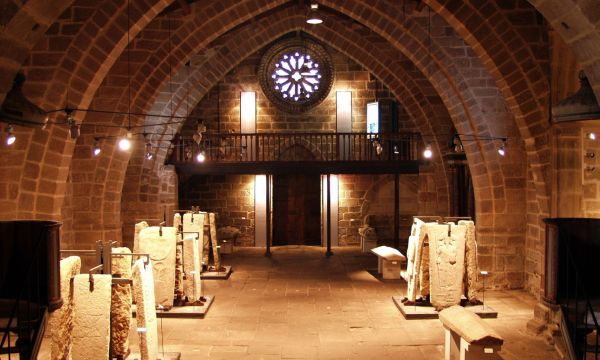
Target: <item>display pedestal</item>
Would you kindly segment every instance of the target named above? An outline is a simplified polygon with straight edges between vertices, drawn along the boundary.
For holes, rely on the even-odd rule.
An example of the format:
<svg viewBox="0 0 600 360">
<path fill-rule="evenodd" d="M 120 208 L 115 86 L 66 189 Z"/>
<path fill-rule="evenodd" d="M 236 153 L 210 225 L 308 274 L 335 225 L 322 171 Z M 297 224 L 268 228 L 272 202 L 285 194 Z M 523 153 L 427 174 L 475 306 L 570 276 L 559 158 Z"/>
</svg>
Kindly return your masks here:
<svg viewBox="0 0 600 360">
<path fill-rule="evenodd" d="M 413 305 L 405 305 L 402 301 L 402 296 L 393 296 L 392 298 L 395 304 L 402 314 L 407 320 L 420 319 L 436 319 L 440 316 L 433 306 Z M 494 309 L 487 305 L 470 305 L 463 308 L 472 311 L 480 317 L 483 318 L 497 318 L 498 314 Z"/>
<path fill-rule="evenodd" d="M 197 305 L 175 306 L 171 309 L 167 311 L 163 310 L 156 310 L 156 316 L 159 318 L 200 318 L 204 317 L 214 300 L 214 296 L 206 295 L 206 300 L 203 305 Z M 132 313 L 135 318 L 136 312 L 136 307 L 134 304 L 132 307 Z"/>
<path fill-rule="evenodd" d="M 163 357 L 163 352 L 159 352 L 157 359 L 158 360 L 180 360 L 181 358 L 181 353 L 177 352 L 165 352 Z M 124 359 L 127 360 L 141 360 L 141 355 L 138 353 L 131 353 Z"/>
<path fill-rule="evenodd" d="M 222 266 L 226 269 L 222 271 L 203 271 L 201 274 L 201 278 L 202 280 L 213 279 L 218 279 L 223 280 L 228 279 L 232 271 L 232 267 L 230 266 Z"/>
</svg>

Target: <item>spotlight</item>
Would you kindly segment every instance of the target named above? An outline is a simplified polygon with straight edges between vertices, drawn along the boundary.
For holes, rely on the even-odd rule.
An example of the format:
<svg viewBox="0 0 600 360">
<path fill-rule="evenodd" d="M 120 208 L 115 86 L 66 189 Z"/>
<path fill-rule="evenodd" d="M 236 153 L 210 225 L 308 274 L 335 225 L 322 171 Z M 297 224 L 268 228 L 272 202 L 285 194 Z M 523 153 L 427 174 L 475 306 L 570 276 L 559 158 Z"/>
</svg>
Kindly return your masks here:
<svg viewBox="0 0 600 360">
<path fill-rule="evenodd" d="M 399 153 L 399 149 L 397 145 L 394 145 L 393 150 L 394 154 L 398 155 Z"/>
<path fill-rule="evenodd" d="M 432 151 L 431 146 L 432 145 L 428 144 L 425 149 L 423 153 L 423 155 L 426 159 L 430 159 L 431 158 L 433 154 Z"/>
<path fill-rule="evenodd" d="M 80 134 L 79 126 L 74 120 L 70 125 L 70 135 L 71 139 L 76 139 L 78 138 Z"/>
<path fill-rule="evenodd" d="M 120 150 L 125 151 L 129 150 L 131 147 L 131 141 L 128 139 L 132 138 L 132 134 L 130 130 L 128 130 L 126 136 L 126 137 L 120 139 L 118 145 L 120 149 Z"/>
<path fill-rule="evenodd" d="M 16 140 L 16 136 L 12 133 L 13 129 L 11 125 L 8 125 L 5 130 L 6 134 L 7 132 L 6 145 L 9 146 L 13 145 Z"/>
<path fill-rule="evenodd" d="M 462 142 L 458 136 L 459 135 L 456 135 L 453 140 L 453 149 L 455 153 L 462 153 L 464 152 L 464 148 Z"/>
<path fill-rule="evenodd" d="M 98 156 L 101 152 L 100 143 L 99 138 L 95 138 L 93 150 L 93 156 Z"/>
<path fill-rule="evenodd" d="M 151 142 L 148 141 L 146 144 L 146 158 L 147 160 L 151 160 L 153 157 L 152 150 L 152 146 Z"/>
<path fill-rule="evenodd" d="M 506 154 L 506 140 L 504 140 L 503 139 L 502 144 L 498 149 L 498 154 L 501 156 L 505 156 Z"/>
<path fill-rule="evenodd" d="M 587 134 L 587 136 L 589 140 L 594 140 L 592 141 L 596 140 L 596 134 L 593 132 L 591 132 Z"/>
<path fill-rule="evenodd" d="M 314 3 L 310 5 L 310 12 L 306 20 L 306 23 L 313 25 L 317 25 L 323 23 L 323 19 L 319 16 L 318 11 L 318 4 Z"/>
<path fill-rule="evenodd" d="M 197 162 L 203 163 L 206 159 L 204 151 L 201 151 L 201 153 L 200 151 L 196 157 Z"/>
</svg>

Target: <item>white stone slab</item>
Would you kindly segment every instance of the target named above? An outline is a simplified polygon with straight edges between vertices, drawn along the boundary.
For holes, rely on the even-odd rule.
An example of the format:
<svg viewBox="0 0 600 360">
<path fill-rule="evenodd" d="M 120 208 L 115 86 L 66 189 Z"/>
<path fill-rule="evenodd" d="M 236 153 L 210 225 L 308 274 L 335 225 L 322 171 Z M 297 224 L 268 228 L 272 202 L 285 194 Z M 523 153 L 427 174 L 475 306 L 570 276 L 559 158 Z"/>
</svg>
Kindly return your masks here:
<svg viewBox="0 0 600 360">
<path fill-rule="evenodd" d="M 476 240 L 475 225 L 473 221 L 461 220 L 457 224 L 466 226 L 466 236 L 465 259 L 465 266 L 466 270 L 464 282 L 466 290 L 466 296 L 469 301 L 473 302 L 478 301 L 481 290 L 481 283 L 479 280 L 479 273 L 477 261 L 477 245 Z"/>
<path fill-rule="evenodd" d="M 423 262 L 424 254 L 428 256 L 428 247 L 424 246 L 427 239 L 427 235 L 424 222 L 417 218 L 415 218 L 411 230 L 411 234 L 409 241 L 412 237 L 412 244 L 409 243 L 409 247 L 407 251 L 407 255 L 410 253 L 407 260 L 407 274 L 408 278 L 407 285 L 407 297 L 409 301 L 413 302 L 416 300 L 416 296 L 424 291 L 428 293 L 427 289 L 423 289 L 422 285 L 422 280 L 424 280 L 424 272 L 427 273 L 427 268 L 428 261 Z"/>
<path fill-rule="evenodd" d="M 148 223 L 145 221 L 141 221 L 143 222 L 136 223 L 135 226 L 134 238 L 133 251 L 135 253 L 139 252 L 139 234 L 141 230 L 146 228 L 149 227 Z"/>
<path fill-rule="evenodd" d="M 51 353 L 52 359 L 63 360 L 71 359 L 71 354 L 74 308 L 73 295 L 72 278 L 76 275 L 80 273 L 81 265 L 81 259 L 77 256 L 70 256 L 60 261 L 60 276 L 61 296 L 63 300 L 63 305 L 58 309 L 51 313 L 49 317 L 49 323 L 47 329 L 51 331 L 51 340 L 52 338 Z"/>
<path fill-rule="evenodd" d="M 114 284 L 112 290 L 111 321 L 111 349 L 113 357 L 124 356 L 127 354 L 129 346 L 129 332 L 132 319 L 131 314 L 132 293 L 130 284 Z M 113 276 L 125 279 L 132 279 L 131 256 L 126 255 L 121 257 L 112 256 L 111 267 Z M 112 248 L 113 254 L 130 254 L 131 252 L 128 248 L 124 247 Z"/>
<path fill-rule="evenodd" d="M 155 296 L 156 304 L 164 307 L 171 308 L 173 303 L 175 284 L 175 266 L 177 230 L 173 227 L 148 227 L 141 230 L 139 234 L 139 245 L 141 253 L 148 253 L 153 263 Z"/>
<path fill-rule="evenodd" d="M 74 277 L 74 320 L 73 335 L 72 358 L 75 359 L 98 360 L 106 360 L 109 356 L 110 334 L 110 315 L 111 301 L 112 275 L 103 275 L 101 274 L 93 275 L 93 286 L 90 286 L 90 278 L 88 274 L 81 274 Z"/>
<path fill-rule="evenodd" d="M 184 235 L 189 232 L 195 232 L 199 233 L 198 252 L 201 264 L 201 266 L 205 255 L 208 258 L 208 234 L 203 230 L 208 223 L 208 214 L 205 212 L 200 212 L 198 213 L 185 213 L 182 218 Z M 203 250 L 206 242 L 206 252 Z"/>
<path fill-rule="evenodd" d="M 133 270 L 133 281 L 136 286 L 134 288 L 134 296 L 136 303 L 136 319 L 137 331 L 140 341 L 139 346 L 142 360 L 150 359 L 153 360 L 157 359 L 158 353 L 158 334 L 157 327 L 153 272 L 152 261 L 145 265 L 143 259 L 139 259 L 134 263 Z"/>
<path fill-rule="evenodd" d="M 466 236 L 466 226 L 462 225 L 448 225 L 444 224 L 434 225 L 427 224 L 427 230 L 429 242 L 430 280 L 430 302 L 436 309 L 440 309 L 460 304 L 461 296 L 463 292 L 464 263 Z"/>
<path fill-rule="evenodd" d="M 209 227 L 212 250 L 213 255 L 214 267 L 217 271 L 221 271 L 221 266 L 219 248 L 217 234 L 216 222 L 216 218 L 215 213 L 209 213 Z"/>
</svg>

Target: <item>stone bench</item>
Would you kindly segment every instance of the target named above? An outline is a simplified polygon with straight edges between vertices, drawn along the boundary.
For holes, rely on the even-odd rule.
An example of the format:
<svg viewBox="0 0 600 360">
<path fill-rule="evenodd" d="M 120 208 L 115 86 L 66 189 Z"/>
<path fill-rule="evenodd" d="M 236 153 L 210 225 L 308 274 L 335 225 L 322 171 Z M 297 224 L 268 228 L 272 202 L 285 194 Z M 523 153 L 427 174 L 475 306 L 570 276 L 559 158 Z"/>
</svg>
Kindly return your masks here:
<svg viewBox="0 0 600 360">
<path fill-rule="evenodd" d="M 460 306 L 456 305 L 443 310 L 439 314 L 439 318 L 443 325 L 445 330 L 445 360 L 458 360 L 501 359 L 497 353 L 500 350 L 504 340 L 494 329 L 478 316 L 474 313 Z"/>
<path fill-rule="evenodd" d="M 378 273 L 382 274 L 383 279 L 400 279 L 401 266 L 401 262 L 406 260 L 406 258 L 401 252 L 396 249 L 386 246 L 381 246 L 371 249 L 371 252 L 378 257 Z"/>
</svg>

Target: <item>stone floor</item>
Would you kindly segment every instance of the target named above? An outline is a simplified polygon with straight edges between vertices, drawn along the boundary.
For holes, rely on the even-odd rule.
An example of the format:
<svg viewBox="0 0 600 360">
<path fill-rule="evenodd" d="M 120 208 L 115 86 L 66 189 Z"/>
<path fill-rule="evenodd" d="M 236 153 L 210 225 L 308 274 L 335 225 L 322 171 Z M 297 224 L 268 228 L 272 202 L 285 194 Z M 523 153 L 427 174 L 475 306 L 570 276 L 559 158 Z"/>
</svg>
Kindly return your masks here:
<svg viewBox="0 0 600 360">
<path fill-rule="evenodd" d="M 204 319 L 159 319 L 159 339 L 161 333 L 165 352 L 181 352 L 183 359 L 442 359 L 444 336 L 440 320 L 405 320 L 392 302 L 392 295 L 404 295 L 405 287 L 403 281 L 380 281 L 364 269 L 377 268 L 374 255 L 360 253 L 357 248 L 334 249 L 334 256 L 326 259 L 323 248 L 309 247 L 273 248 L 273 257 L 267 258 L 260 249 L 239 249 L 233 254 L 225 256 L 225 263 L 233 266 L 234 271 L 229 280 L 204 280 L 206 294 L 215 295 L 215 301 Z M 505 344 L 500 354 L 503 359 L 558 359 L 557 353 L 540 337 L 529 336 L 526 332 L 526 322 L 533 317 L 534 298 L 522 291 L 486 291 L 486 302 L 499 312 L 498 318 L 485 320 L 505 337 Z M 132 328 L 131 347 L 133 353 L 137 351 L 137 335 Z"/>
</svg>

